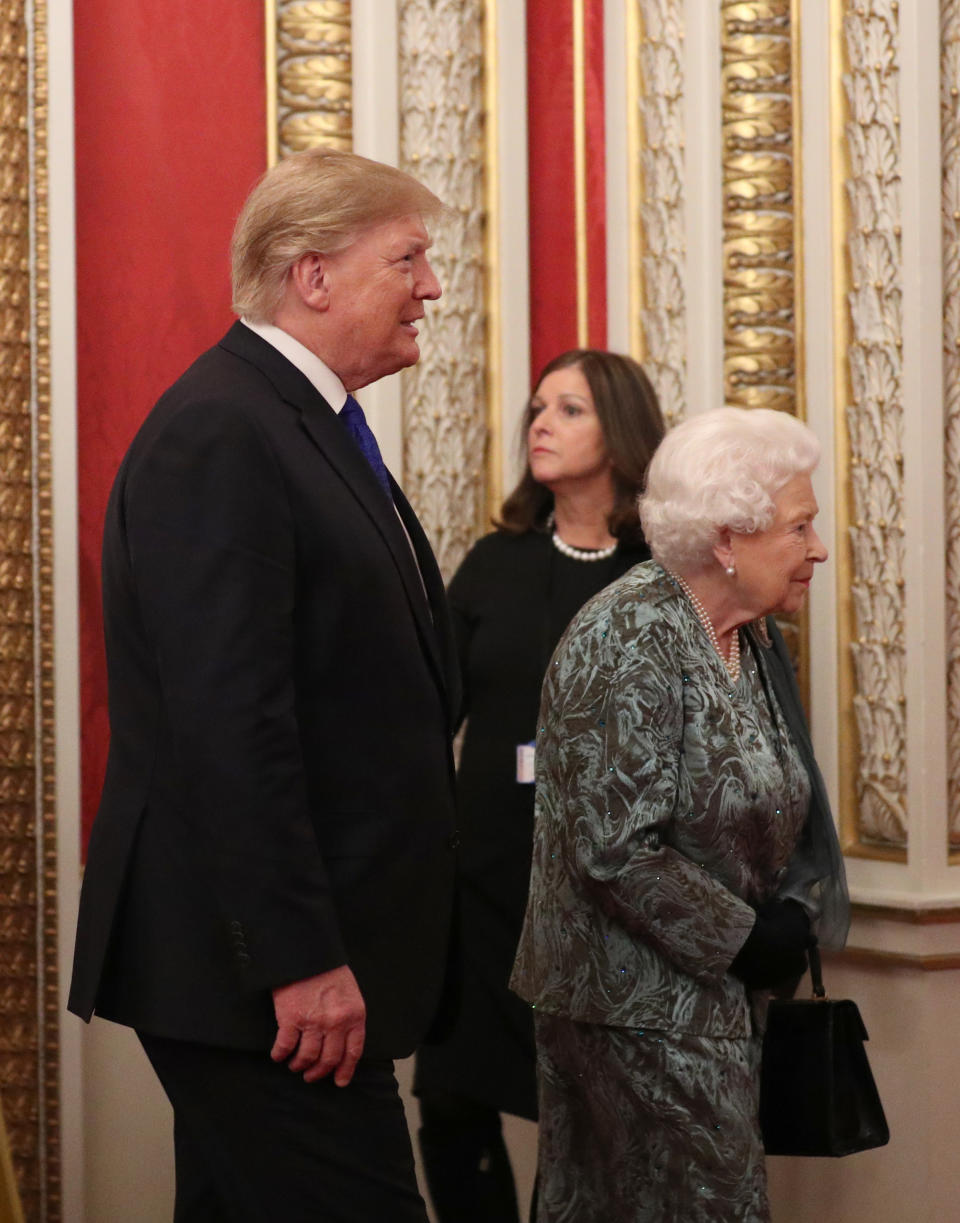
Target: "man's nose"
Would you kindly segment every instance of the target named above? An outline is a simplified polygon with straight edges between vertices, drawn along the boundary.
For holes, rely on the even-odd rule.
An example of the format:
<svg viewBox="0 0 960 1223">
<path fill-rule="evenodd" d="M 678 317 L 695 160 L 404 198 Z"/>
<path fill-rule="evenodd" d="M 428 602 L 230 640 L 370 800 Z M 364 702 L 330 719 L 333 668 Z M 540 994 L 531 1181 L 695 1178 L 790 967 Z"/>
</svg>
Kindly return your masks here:
<svg viewBox="0 0 960 1223">
<path fill-rule="evenodd" d="M 428 263 L 418 283 L 416 295 L 419 300 L 436 300 L 442 295 L 442 289 L 438 279 L 432 268 Z"/>
</svg>

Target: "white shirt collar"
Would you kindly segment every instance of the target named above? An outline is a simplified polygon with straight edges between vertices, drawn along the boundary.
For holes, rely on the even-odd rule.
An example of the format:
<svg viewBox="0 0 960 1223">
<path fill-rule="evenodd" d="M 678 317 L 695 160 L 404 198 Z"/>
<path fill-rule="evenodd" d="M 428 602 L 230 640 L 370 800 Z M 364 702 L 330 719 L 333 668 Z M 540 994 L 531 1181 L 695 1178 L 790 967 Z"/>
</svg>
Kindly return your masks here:
<svg viewBox="0 0 960 1223">
<path fill-rule="evenodd" d="M 333 410 L 339 413 L 346 401 L 347 393 L 340 379 L 318 356 L 287 332 L 271 323 L 256 323 L 242 317 L 242 323 L 274 347 L 296 367 L 311 383 Z"/>
</svg>

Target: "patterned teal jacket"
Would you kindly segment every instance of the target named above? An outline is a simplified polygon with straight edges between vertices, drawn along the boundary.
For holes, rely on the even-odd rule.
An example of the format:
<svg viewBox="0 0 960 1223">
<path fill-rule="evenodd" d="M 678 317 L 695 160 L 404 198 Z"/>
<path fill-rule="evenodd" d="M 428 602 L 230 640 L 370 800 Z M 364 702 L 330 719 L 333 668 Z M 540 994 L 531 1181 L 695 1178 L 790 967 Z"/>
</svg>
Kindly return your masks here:
<svg viewBox="0 0 960 1223">
<path fill-rule="evenodd" d="M 785 892 L 787 882 L 806 876 L 796 866 L 811 800 L 811 782 L 770 685 L 764 650 L 746 633 L 740 682 L 734 687 L 686 598 L 655 561 L 639 565 L 588 603 L 569 626 L 553 657 L 544 686 L 536 754 L 537 802 L 531 892 L 510 986 L 537 1009 L 586 1022 L 669 1030 L 711 1036 L 744 1037 L 751 1031 L 751 1008 L 745 987 L 727 971 L 755 921 L 753 906 L 775 894 L 792 894 L 816 911 L 812 888 L 804 883 Z"/>
</svg>

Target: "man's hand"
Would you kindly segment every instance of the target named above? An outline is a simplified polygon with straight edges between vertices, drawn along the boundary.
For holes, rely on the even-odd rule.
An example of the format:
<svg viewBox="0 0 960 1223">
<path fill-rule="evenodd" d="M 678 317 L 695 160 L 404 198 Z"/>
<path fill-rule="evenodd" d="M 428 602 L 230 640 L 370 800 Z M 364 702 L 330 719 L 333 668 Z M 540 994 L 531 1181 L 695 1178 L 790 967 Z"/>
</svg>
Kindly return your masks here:
<svg viewBox="0 0 960 1223">
<path fill-rule="evenodd" d="M 278 1033 L 270 1055 L 274 1061 L 283 1061 L 290 1058 L 289 1067 L 294 1072 L 304 1072 L 304 1081 L 313 1082 L 334 1071 L 334 1082 L 341 1088 L 349 1083 L 362 1052 L 365 1039 L 365 1004 L 352 971 L 345 965 L 327 972 L 274 989 L 273 994 Z"/>
</svg>

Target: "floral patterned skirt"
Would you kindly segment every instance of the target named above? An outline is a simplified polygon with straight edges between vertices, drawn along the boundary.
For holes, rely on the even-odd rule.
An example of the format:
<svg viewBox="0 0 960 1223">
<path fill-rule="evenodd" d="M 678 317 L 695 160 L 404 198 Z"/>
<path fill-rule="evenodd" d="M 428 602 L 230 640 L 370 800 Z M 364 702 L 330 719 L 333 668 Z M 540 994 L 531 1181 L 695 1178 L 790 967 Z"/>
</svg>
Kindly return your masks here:
<svg viewBox="0 0 960 1223">
<path fill-rule="evenodd" d="M 535 1013 L 540 1101 L 539 1198 L 538 1223 L 769 1223 L 764 1156 L 758 1122 L 760 1038 L 726 1039 L 582 1024 L 562 1017 Z"/>
</svg>

